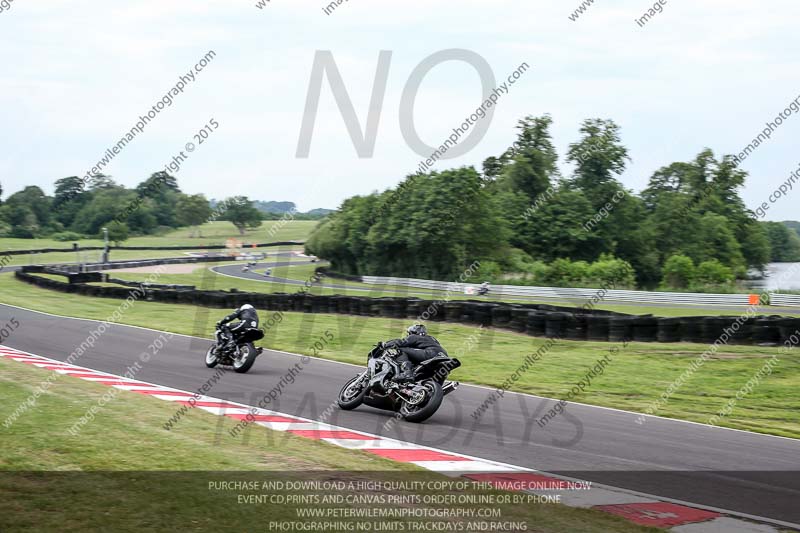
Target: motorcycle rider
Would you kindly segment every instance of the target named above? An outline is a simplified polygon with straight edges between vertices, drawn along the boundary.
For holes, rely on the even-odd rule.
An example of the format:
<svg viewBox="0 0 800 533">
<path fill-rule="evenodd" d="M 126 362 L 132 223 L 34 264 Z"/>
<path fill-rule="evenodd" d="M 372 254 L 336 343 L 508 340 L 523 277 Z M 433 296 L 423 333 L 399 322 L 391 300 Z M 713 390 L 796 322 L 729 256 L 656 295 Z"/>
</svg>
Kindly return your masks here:
<svg viewBox="0 0 800 533">
<path fill-rule="evenodd" d="M 490 286 L 490 284 L 488 281 L 484 281 L 479 287 L 478 292 L 479 295 L 484 295 L 488 294 Z"/>
<path fill-rule="evenodd" d="M 222 329 L 227 341 L 222 351 L 237 350 L 236 340 L 248 329 L 257 329 L 259 324 L 258 314 L 253 306 L 249 304 L 244 304 L 231 314 L 216 323 L 216 327 Z M 225 325 L 234 320 L 240 321 L 232 326 Z"/>
<path fill-rule="evenodd" d="M 395 379 L 399 382 L 406 382 L 413 381 L 413 366 L 427 360 L 442 355 L 447 356 L 447 353 L 436 338 L 428 334 L 425 326 L 421 324 L 415 324 L 407 328 L 407 336 L 401 339 L 395 339 L 383 343 L 383 348 L 397 348 L 401 353 L 394 359 L 401 364 L 401 373 Z"/>
</svg>

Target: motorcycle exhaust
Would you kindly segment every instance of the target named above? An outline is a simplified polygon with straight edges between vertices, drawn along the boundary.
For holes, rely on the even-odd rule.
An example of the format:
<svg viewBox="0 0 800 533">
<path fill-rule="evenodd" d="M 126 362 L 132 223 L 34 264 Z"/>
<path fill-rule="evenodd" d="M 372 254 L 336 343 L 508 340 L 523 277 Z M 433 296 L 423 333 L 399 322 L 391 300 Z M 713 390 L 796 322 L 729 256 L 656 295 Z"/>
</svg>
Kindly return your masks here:
<svg viewBox="0 0 800 533">
<path fill-rule="evenodd" d="M 456 390 L 460 384 L 459 382 L 455 381 L 446 381 L 442 388 L 443 392 L 443 395 L 446 395 Z"/>
</svg>

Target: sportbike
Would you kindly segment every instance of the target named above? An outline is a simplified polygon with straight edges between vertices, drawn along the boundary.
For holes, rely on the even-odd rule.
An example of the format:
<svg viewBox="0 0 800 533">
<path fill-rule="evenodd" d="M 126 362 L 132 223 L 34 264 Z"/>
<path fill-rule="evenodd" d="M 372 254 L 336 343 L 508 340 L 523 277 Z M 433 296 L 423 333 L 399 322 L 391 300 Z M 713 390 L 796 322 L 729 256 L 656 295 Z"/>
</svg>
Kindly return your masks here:
<svg viewBox="0 0 800 533">
<path fill-rule="evenodd" d="M 247 330 L 237 338 L 232 348 L 227 348 L 230 333 L 225 326 L 217 328 L 215 334 L 216 342 L 208 349 L 205 360 L 206 366 L 212 368 L 219 364 L 232 366 L 236 373 L 246 373 L 253 365 L 257 356 L 261 354 L 264 349 L 255 347 L 253 343 L 263 338 L 264 334 L 263 330 L 252 328 Z"/>
<path fill-rule="evenodd" d="M 367 369 L 347 382 L 339 393 L 338 404 L 343 410 L 351 410 L 363 404 L 376 408 L 396 412 L 404 419 L 410 422 L 421 422 L 431 417 L 438 409 L 443 401 L 443 397 L 456 389 L 460 383 L 446 380 L 450 372 L 462 365 L 458 359 L 440 355 L 417 364 L 414 369 L 413 381 L 400 383 L 394 380 L 401 372 L 400 365 L 395 358 L 399 353 L 395 348 L 384 348 L 380 342 L 369 352 Z"/>
</svg>

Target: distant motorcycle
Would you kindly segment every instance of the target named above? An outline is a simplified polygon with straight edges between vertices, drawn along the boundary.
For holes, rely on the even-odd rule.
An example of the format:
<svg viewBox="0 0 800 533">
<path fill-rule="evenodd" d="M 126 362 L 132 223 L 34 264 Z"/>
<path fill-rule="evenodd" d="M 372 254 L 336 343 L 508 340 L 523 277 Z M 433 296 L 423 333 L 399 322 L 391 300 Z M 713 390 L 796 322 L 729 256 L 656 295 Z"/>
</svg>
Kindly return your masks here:
<svg viewBox="0 0 800 533">
<path fill-rule="evenodd" d="M 479 288 L 478 287 L 477 294 L 483 296 L 488 294 L 490 289 L 489 285 L 487 283 L 483 283 Z"/>
<path fill-rule="evenodd" d="M 445 380 L 451 371 L 461 366 L 460 360 L 442 355 L 425 361 L 415 366 L 413 383 L 398 383 L 393 379 L 401 373 L 400 364 L 393 358 L 398 353 L 396 349 L 387 349 L 380 343 L 368 353 L 368 365 L 366 370 L 346 383 L 339 393 L 338 404 L 341 409 L 351 410 L 363 404 L 380 409 L 397 412 L 406 421 L 419 423 L 429 418 L 440 408 L 444 396 L 454 391 L 459 386 L 458 382 Z"/>
<path fill-rule="evenodd" d="M 257 263 L 255 262 L 249 262 L 244 266 L 242 268 L 242 272 L 248 272 L 252 269 L 251 268 L 255 267 Z"/>
<path fill-rule="evenodd" d="M 256 348 L 253 343 L 263 338 L 265 333 L 262 330 L 253 328 L 246 330 L 244 334 L 237 339 L 234 349 L 225 349 L 229 333 L 223 330 L 228 328 L 223 327 L 217 328 L 215 335 L 216 342 L 208 349 L 205 360 L 206 366 L 210 368 L 214 368 L 219 364 L 232 366 L 236 373 L 245 373 L 249 371 L 256 359 L 264 350 L 260 347 Z"/>
</svg>

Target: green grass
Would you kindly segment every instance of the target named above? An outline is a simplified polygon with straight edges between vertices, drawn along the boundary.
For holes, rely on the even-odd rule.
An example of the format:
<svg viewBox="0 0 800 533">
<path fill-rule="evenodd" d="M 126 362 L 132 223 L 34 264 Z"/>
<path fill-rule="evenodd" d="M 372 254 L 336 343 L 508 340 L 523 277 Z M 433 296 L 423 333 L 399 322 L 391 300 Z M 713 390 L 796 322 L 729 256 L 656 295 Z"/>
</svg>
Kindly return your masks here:
<svg viewBox="0 0 800 533">
<path fill-rule="evenodd" d="M 222 221 L 209 222 L 199 227 L 199 236 L 193 236 L 194 228 L 182 228 L 159 235 L 132 237 L 121 245 L 126 246 L 193 246 L 224 245 L 228 238 L 234 238 L 249 243 L 261 243 L 296 240 L 304 241 L 319 221 L 295 221 L 263 221 L 262 226 L 252 230 L 247 230 L 243 237 L 230 222 Z M 72 242 L 62 242 L 47 238 L 37 239 L 0 238 L 0 250 L 25 250 L 47 248 L 72 248 Z M 88 239 L 78 241 L 81 246 L 102 246 L 103 242 L 100 238 Z"/>
<path fill-rule="evenodd" d="M 369 454 L 258 427 L 237 438 L 227 432 L 237 421 L 191 409 L 178 427 L 168 432 L 162 425 L 177 409 L 174 404 L 122 391 L 73 437 L 67 430 L 92 407 L 97 406 L 108 387 L 64 376 L 54 381 L 37 402 L 8 428 L 0 427 L 3 445 L 0 450 L 0 531 L 53 531 L 64 532 L 109 531 L 263 531 L 269 521 L 297 521 L 298 504 L 237 505 L 238 494 L 298 494 L 294 491 L 209 490 L 210 481 L 297 480 L 336 481 L 443 481 L 443 477 Z M 555 505 L 505 505 L 500 506 L 504 521 L 524 521 L 542 532 L 585 531 L 590 533 L 655 531 L 637 527 L 607 513 Z M 50 372 L 0 358 L 0 419 L 4 420 L 40 386 Z M 330 507 L 348 509 L 359 505 L 338 504 Z M 502 494 L 483 490 L 482 494 Z"/>
<path fill-rule="evenodd" d="M 686 344 L 632 343 L 615 357 L 603 376 L 594 380 L 591 387 L 573 399 L 578 402 L 642 412 L 708 348 L 703 344 Z M 311 355 L 310 341 L 330 330 L 335 338 L 319 355 L 332 360 L 361 364 L 374 342 L 400 336 L 408 320 L 294 313 L 286 313 L 281 323 L 270 330 L 261 344 L 266 347 Z M 725 346 L 684 384 L 656 414 L 673 418 L 702 422 L 718 412 L 778 349 L 746 346 Z M 505 331 L 487 330 L 475 349 L 462 354 L 467 338 L 479 330 L 474 327 L 433 322 L 430 328 L 448 350 L 465 364 L 453 374 L 454 379 L 497 387 L 515 371 L 526 356 L 542 346 L 546 340 Z M 720 421 L 721 426 L 800 438 L 800 421 L 796 414 L 800 408 L 800 363 L 797 350 L 793 350 L 753 392 L 737 404 L 732 413 Z M 614 344 L 609 343 L 561 341 L 514 384 L 513 390 L 561 399 Z M 0 292 L 4 303 L 84 318 L 105 319 L 118 307 L 120 301 L 63 294 L 24 284 L 9 276 L 0 276 Z M 215 319 L 226 311 L 141 301 L 124 314 L 123 323 L 161 329 L 170 326 L 175 333 L 194 334 L 211 337 Z M 264 321 L 275 312 L 266 311 L 261 313 Z M 200 332 L 192 330 L 202 323 Z"/>
</svg>

